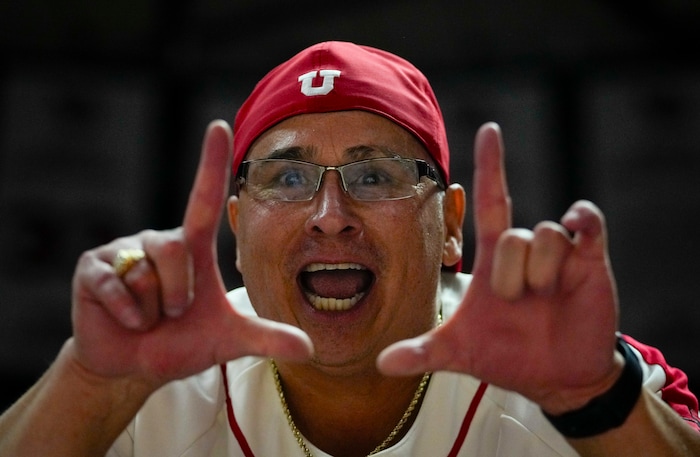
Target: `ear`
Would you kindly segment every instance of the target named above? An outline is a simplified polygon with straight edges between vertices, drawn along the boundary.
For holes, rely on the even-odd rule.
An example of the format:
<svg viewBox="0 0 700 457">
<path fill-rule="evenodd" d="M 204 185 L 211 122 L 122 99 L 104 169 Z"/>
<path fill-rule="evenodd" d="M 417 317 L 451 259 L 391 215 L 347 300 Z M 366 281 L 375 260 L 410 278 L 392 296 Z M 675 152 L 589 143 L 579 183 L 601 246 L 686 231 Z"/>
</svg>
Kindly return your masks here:
<svg viewBox="0 0 700 457">
<path fill-rule="evenodd" d="M 236 260 L 235 264 L 238 271 L 242 272 L 241 268 L 240 259 L 240 249 L 238 245 L 238 239 L 237 235 L 239 226 L 239 200 L 237 196 L 231 196 L 227 203 L 227 210 L 229 225 L 236 240 Z"/>
<path fill-rule="evenodd" d="M 462 257 L 463 251 L 463 225 L 466 208 L 466 193 L 463 187 L 458 184 L 452 184 L 445 190 L 444 207 L 444 226 L 445 237 L 442 260 L 444 265 L 449 267 L 457 264 Z"/>
</svg>

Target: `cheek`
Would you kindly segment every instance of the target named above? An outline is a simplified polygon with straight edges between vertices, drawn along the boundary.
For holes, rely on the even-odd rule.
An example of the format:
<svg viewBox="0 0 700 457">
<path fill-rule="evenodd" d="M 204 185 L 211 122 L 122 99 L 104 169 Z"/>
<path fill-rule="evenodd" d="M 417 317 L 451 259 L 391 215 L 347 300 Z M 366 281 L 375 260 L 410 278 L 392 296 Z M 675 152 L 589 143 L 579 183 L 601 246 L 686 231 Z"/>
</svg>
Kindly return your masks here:
<svg viewBox="0 0 700 457">
<path fill-rule="evenodd" d="M 284 310 L 278 303 L 291 303 L 295 298 L 295 283 L 285 280 L 279 280 L 290 274 L 283 260 L 288 257 L 287 247 L 291 245 L 289 225 L 298 222 L 288 220 L 293 216 L 279 210 L 259 205 L 250 205 L 244 213 L 246 219 L 241 219 L 237 235 L 240 269 L 244 285 L 248 289 L 250 298 L 257 313 L 261 317 L 284 322 L 291 322 L 284 314 Z"/>
<path fill-rule="evenodd" d="M 265 275 L 265 272 L 275 270 L 283 254 L 283 249 L 287 242 L 286 237 L 290 231 L 284 229 L 288 222 L 288 215 L 283 214 L 275 205 L 261 205 L 249 203 L 241 207 L 241 215 L 236 240 L 238 244 L 240 268 L 244 281 L 249 282 Z"/>
<path fill-rule="evenodd" d="M 444 242 L 444 218 L 441 205 L 434 205 L 438 206 L 423 214 L 423 220 L 421 224 L 423 228 L 423 235 L 426 242 L 426 248 L 429 256 L 439 264 L 442 265 L 442 257 Z"/>
<path fill-rule="evenodd" d="M 417 263 L 423 268 L 428 268 L 433 264 L 441 265 L 444 233 L 441 206 L 431 199 L 427 201 L 419 200 L 404 208 L 386 208 L 381 219 L 384 223 L 381 229 L 388 235 L 389 242 L 398 253 L 408 264 Z"/>
</svg>

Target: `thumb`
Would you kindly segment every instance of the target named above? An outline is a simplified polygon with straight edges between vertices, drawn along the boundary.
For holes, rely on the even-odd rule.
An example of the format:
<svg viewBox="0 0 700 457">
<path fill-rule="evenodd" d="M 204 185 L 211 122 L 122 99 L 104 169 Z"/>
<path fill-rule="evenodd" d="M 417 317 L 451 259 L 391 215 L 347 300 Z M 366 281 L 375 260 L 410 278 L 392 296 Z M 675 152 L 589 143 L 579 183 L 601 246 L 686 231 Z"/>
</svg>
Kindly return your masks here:
<svg viewBox="0 0 700 457">
<path fill-rule="evenodd" d="M 441 339 L 437 337 L 436 331 L 432 331 L 417 337 L 396 342 L 384 349 L 377 358 L 377 367 L 381 373 L 390 376 L 403 376 L 414 375 L 427 372 L 449 369 L 447 365 L 448 359 L 441 355 L 447 353 L 440 349 Z"/>
<path fill-rule="evenodd" d="M 216 363 L 223 363 L 245 355 L 261 356 L 287 360 L 302 361 L 308 360 L 313 354 L 313 345 L 308 335 L 299 328 L 286 324 L 254 316 L 248 317 L 237 316 L 234 320 L 234 328 L 225 329 L 226 334 L 219 339 L 221 343 L 216 354 Z"/>
</svg>

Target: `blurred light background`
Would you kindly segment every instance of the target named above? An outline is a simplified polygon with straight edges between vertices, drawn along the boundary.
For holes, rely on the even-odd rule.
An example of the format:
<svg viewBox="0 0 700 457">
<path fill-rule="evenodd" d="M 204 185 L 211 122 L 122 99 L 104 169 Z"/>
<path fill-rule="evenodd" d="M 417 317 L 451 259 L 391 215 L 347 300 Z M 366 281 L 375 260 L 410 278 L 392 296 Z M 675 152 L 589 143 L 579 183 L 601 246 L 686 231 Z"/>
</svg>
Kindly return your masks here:
<svg viewBox="0 0 700 457">
<path fill-rule="evenodd" d="M 611 254 L 620 292 L 622 330 L 661 348 L 671 363 L 686 369 L 696 390 L 700 388 L 700 365 L 697 356 L 700 237 L 694 232 L 700 216 L 700 65 L 698 58 L 700 3 L 696 0 L 605 1 L 599 0 L 493 0 L 488 2 L 441 0 L 323 2 L 270 0 L 131 1 L 25 0 L 0 3 L 0 336 L 0 376 L 4 384 L 2 409 L 39 377 L 70 333 L 70 282 L 74 264 L 82 251 L 144 228 L 169 228 L 179 225 L 197 161 L 202 132 L 213 117 L 231 121 L 243 98 L 269 69 L 312 43 L 331 39 L 352 41 L 390 50 L 414 62 L 431 80 L 444 109 L 453 156 L 452 175 L 470 189 L 473 135 L 481 123 L 492 120 L 501 123 L 507 146 L 507 164 L 517 226 L 531 227 L 542 219 L 558 219 L 574 200 L 585 197 L 599 204 L 608 216 Z M 220 238 L 220 264 L 230 287 L 240 283 L 233 267 L 234 242 L 224 226 Z M 467 266 L 471 264 L 473 237 L 470 218 L 465 229 Z"/>
</svg>

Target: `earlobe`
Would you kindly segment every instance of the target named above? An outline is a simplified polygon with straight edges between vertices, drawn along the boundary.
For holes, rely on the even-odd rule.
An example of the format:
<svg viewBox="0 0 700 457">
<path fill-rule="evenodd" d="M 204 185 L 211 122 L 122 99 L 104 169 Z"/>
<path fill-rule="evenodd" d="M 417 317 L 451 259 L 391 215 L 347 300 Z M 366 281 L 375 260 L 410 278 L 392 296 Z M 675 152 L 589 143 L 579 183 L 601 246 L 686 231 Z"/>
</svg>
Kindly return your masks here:
<svg viewBox="0 0 700 457">
<path fill-rule="evenodd" d="M 238 228 L 238 222 L 239 210 L 238 206 L 239 204 L 239 200 L 237 196 L 230 196 L 227 202 L 227 210 L 229 225 L 234 235 L 236 235 Z"/>
<path fill-rule="evenodd" d="M 457 264 L 462 257 L 463 237 L 463 225 L 466 208 L 466 193 L 463 187 L 458 184 L 452 184 L 445 190 L 444 209 L 445 238 L 443 250 L 443 265 L 450 266 Z"/>
</svg>

